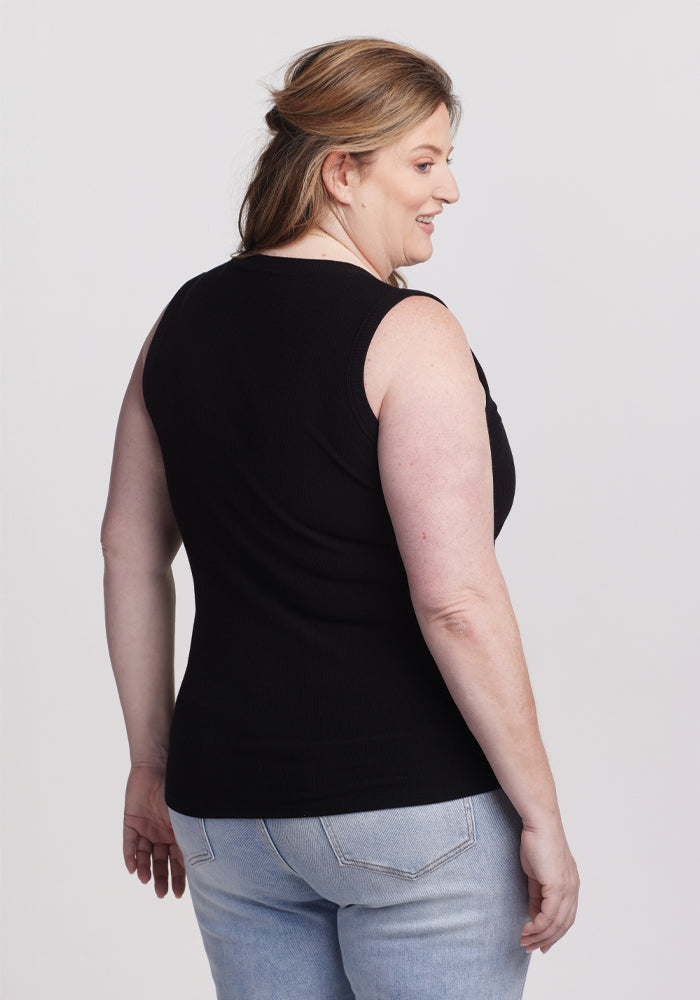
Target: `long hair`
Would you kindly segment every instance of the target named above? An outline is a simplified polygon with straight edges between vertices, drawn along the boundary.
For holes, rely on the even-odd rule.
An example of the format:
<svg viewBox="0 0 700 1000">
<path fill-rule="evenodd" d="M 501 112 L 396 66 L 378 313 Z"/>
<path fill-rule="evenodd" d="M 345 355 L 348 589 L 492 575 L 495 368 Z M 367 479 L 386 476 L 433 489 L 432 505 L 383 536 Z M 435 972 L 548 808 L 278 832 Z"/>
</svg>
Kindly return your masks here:
<svg viewBox="0 0 700 1000">
<path fill-rule="evenodd" d="M 295 57 L 287 69 L 281 89 L 268 88 L 273 104 L 264 119 L 272 135 L 259 158 L 240 210 L 238 222 L 241 240 L 235 256 L 244 257 L 301 238 L 318 223 L 333 202 L 322 179 L 322 165 L 331 151 L 350 152 L 363 170 L 368 165 L 375 150 L 393 142 L 426 119 L 443 103 L 447 108 L 452 129 L 457 127 L 462 110 L 458 98 L 453 94 L 451 79 L 433 59 L 408 47 L 378 38 L 369 37 L 344 39 L 310 48 Z M 401 275 L 394 270 L 387 280 L 394 286 L 406 284 Z"/>
</svg>

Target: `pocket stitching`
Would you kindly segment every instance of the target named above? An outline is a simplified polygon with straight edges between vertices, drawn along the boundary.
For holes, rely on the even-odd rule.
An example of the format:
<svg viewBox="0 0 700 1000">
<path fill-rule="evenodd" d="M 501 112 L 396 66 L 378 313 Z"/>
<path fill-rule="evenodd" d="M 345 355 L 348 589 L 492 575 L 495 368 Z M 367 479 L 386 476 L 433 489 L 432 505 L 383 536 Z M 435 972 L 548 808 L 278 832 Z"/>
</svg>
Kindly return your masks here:
<svg viewBox="0 0 700 1000">
<path fill-rule="evenodd" d="M 345 853 L 329 817 L 321 817 L 321 822 L 337 860 L 341 866 L 359 868 L 411 880 L 417 879 L 433 870 L 472 847 L 476 842 L 474 817 L 471 800 L 468 796 L 462 800 L 467 828 L 467 837 L 449 850 L 421 867 L 414 872 L 359 859 L 349 858 Z"/>
<path fill-rule="evenodd" d="M 267 827 L 266 821 L 263 819 L 258 819 L 258 825 L 265 840 L 268 846 L 280 864 L 290 873 L 298 877 L 298 873 L 290 866 L 282 856 L 277 848 Z"/>
<path fill-rule="evenodd" d="M 205 827 L 204 818 L 198 817 L 198 824 L 199 832 L 203 842 L 203 850 L 199 853 L 191 855 L 187 861 L 193 866 L 201 864 L 207 861 L 214 860 L 214 853 Z"/>
</svg>

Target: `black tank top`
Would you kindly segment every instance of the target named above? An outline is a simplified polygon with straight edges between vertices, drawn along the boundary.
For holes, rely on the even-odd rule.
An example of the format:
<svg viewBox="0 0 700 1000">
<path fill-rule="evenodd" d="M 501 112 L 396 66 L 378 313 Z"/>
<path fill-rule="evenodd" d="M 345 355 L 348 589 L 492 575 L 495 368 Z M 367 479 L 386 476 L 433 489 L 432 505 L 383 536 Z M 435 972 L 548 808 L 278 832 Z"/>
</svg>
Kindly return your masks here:
<svg viewBox="0 0 700 1000">
<path fill-rule="evenodd" d="M 174 712 L 166 777 L 166 802 L 188 815 L 216 817 L 295 817 L 424 804 L 497 789 L 498 781 L 450 696 L 419 629 L 380 481 L 377 456 L 378 423 L 364 394 L 364 363 L 369 343 L 383 315 L 406 296 L 427 293 L 395 288 L 349 262 L 257 256 L 229 261 L 185 283 L 167 307 L 148 350 L 143 379 L 144 398 L 161 446 L 170 497 L 193 575 L 196 607 L 190 654 Z M 494 477 L 495 535 L 499 532 L 514 498 L 514 466 L 506 435 L 479 362 L 475 364 L 484 389 Z"/>
</svg>

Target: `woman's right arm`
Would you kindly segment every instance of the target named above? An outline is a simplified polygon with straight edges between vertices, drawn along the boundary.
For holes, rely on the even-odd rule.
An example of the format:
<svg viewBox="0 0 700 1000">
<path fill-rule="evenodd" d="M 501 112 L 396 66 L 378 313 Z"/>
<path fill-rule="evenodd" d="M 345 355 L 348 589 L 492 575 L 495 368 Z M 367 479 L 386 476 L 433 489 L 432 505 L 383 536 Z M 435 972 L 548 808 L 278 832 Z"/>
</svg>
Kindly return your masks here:
<svg viewBox="0 0 700 1000">
<path fill-rule="evenodd" d="M 371 359 L 386 373 L 379 412 L 378 458 L 383 489 L 409 582 L 413 604 L 421 631 L 453 698 L 523 822 L 521 858 L 530 886 L 530 920 L 524 927 L 520 943 L 529 950 L 547 951 L 574 923 L 578 894 L 578 874 L 564 835 L 554 783 L 541 739 L 519 632 L 506 586 L 496 559 L 493 536 L 493 489 L 490 448 L 485 416 L 485 396 L 463 330 L 445 306 L 426 296 L 411 296 L 392 309 L 383 320 L 372 343 Z"/>
</svg>

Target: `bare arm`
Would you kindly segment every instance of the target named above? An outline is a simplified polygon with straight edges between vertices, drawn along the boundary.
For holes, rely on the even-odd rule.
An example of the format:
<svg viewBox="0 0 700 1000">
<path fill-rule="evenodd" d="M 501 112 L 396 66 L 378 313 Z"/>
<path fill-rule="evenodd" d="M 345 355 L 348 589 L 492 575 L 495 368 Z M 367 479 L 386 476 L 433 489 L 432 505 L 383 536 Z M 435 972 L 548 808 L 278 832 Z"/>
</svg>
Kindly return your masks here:
<svg viewBox="0 0 700 1000">
<path fill-rule="evenodd" d="M 108 647 L 126 725 L 132 766 L 127 787 L 124 833 L 124 859 L 130 872 L 137 871 L 142 882 L 150 880 L 152 857 L 156 892 L 164 896 L 168 883 L 168 856 L 175 894 L 181 895 L 184 888 L 184 873 L 163 797 L 164 776 L 174 698 L 174 673 L 173 669 L 175 594 L 171 566 L 181 540 L 169 500 L 160 448 L 144 403 L 141 385 L 144 359 L 154 327 L 136 364 L 126 392 L 117 427 L 109 491 L 101 535 L 105 563 L 104 586 Z"/>
<path fill-rule="evenodd" d="M 416 616 L 427 644 L 460 711 L 482 747 L 503 788 L 524 821 L 522 864 L 530 878 L 531 920 L 524 928 L 522 942 L 529 950 L 549 948 L 569 927 L 575 915 L 578 879 L 561 824 L 554 783 L 541 740 L 519 632 L 493 545 L 493 489 L 490 450 L 484 408 L 484 394 L 462 329 L 448 310 L 430 298 L 410 297 L 388 313 L 373 342 L 373 356 L 389 373 L 379 413 L 379 463 L 384 493 L 407 574 Z"/>
</svg>

